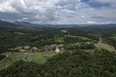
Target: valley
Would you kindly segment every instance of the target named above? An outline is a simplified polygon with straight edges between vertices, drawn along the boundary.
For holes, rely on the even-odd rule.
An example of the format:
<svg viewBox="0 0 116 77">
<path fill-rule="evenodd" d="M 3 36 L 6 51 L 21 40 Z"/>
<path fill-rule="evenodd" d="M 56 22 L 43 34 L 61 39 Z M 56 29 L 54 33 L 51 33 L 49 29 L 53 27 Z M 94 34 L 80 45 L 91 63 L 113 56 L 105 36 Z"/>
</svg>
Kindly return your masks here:
<svg viewBox="0 0 116 77">
<path fill-rule="evenodd" d="M 24 77 L 28 76 L 41 77 L 51 77 L 60 76 L 64 77 L 64 76 L 68 77 L 70 73 L 70 77 L 72 76 L 79 77 L 84 76 L 82 77 L 88 76 L 92 76 L 94 77 L 95 75 L 101 77 L 102 75 L 105 77 L 108 73 L 108 76 L 115 76 L 116 70 L 115 71 L 116 66 L 115 62 L 116 60 L 115 55 L 116 57 L 116 43 L 114 27 L 109 29 L 110 31 L 112 28 L 112 32 L 106 31 L 109 28 L 104 28 L 80 27 L 64 27 L 60 28 L 37 26 L 28 25 L 20 26 L 21 24 L 17 26 L 16 27 L 14 23 L 13 26 L 11 26 L 7 27 L 8 22 L 5 26 L 0 26 L 1 30 L 0 31 L 0 76 L 4 77 L 9 76 L 15 77 L 19 76 Z"/>
</svg>

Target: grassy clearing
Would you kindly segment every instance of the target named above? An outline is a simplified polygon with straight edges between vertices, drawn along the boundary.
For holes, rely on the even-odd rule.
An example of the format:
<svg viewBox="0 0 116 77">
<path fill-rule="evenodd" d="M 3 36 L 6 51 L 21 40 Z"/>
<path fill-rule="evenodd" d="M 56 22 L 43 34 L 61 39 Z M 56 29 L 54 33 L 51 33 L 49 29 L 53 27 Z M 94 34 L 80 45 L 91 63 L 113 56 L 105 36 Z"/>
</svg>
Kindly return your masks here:
<svg viewBox="0 0 116 77">
<path fill-rule="evenodd" d="M 85 40 L 89 40 L 89 38 L 81 36 L 76 36 L 79 38 Z"/>
<path fill-rule="evenodd" d="M 44 52 L 39 55 L 43 56 L 47 56 L 50 57 L 55 55 L 59 53 L 52 52 L 54 53 L 46 53 Z"/>
<path fill-rule="evenodd" d="M 60 43 L 64 42 L 64 38 L 66 37 L 56 37 L 55 40 L 55 42 L 62 42 Z"/>
<path fill-rule="evenodd" d="M 18 54 L 19 53 L 14 53 L 8 57 L 12 59 L 11 60 L 8 64 L 7 67 L 8 67 L 14 63 L 15 62 L 23 59 L 23 56 L 26 54 L 22 53 Z"/>
<path fill-rule="evenodd" d="M 42 57 L 37 54 L 34 54 L 32 57 L 33 60 L 43 64 L 44 62 L 45 64 L 45 61 Z"/>
<path fill-rule="evenodd" d="M 99 48 L 103 48 L 106 49 L 110 51 L 115 51 L 110 45 L 103 43 L 102 42 L 99 46 L 101 47 Z"/>
<path fill-rule="evenodd" d="M 13 32 L 16 34 L 20 35 L 24 35 L 26 33 L 18 32 Z"/>
<path fill-rule="evenodd" d="M 13 54 L 9 54 L 9 56 L 4 60 L 0 62 L 0 70 L 4 69 L 8 67 L 14 63 L 15 62 L 21 60 L 23 60 L 24 55 L 28 55 L 30 54 L 20 53 L 11 53 Z M 3 53 L 4 55 L 8 55 L 8 53 Z"/>
<path fill-rule="evenodd" d="M 94 49 L 90 50 L 89 48 L 88 50 L 84 50 L 84 51 L 92 53 L 93 51 L 94 53 Z"/>
<path fill-rule="evenodd" d="M 6 59 L 0 62 L 0 70 L 5 69 L 6 64 L 9 62 L 9 59 Z"/>
<path fill-rule="evenodd" d="M 65 35 L 65 37 L 77 37 L 79 36 L 69 35 Z"/>
<path fill-rule="evenodd" d="M 76 38 L 77 37 L 84 40 L 88 40 L 89 38 L 82 36 L 78 36 L 68 35 L 70 36 L 66 35 L 68 37 L 75 37 Z"/>
</svg>

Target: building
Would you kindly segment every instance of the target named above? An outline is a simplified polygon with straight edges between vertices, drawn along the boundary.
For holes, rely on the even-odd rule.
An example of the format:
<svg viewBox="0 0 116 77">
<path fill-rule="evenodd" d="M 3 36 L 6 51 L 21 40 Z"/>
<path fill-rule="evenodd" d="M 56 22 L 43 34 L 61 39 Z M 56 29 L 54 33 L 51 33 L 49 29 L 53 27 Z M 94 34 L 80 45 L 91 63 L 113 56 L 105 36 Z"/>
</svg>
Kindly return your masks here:
<svg viewBox="0 0 116 77">
<path fill-rule="evenodd" d="M 67 31 L 65 30 L 61 30 L 61 32 L 67 33 Z"/>
<path fill-rule="evenodd" d="M 60 49 L 56 48 L 55 52 L 58 53 L 60 52 Z"/>
<path fill-rule="evenodd" d="M 32 47 L 33 50 L 37 50 L 39 48 L 35 47 Z"/>
</svg>

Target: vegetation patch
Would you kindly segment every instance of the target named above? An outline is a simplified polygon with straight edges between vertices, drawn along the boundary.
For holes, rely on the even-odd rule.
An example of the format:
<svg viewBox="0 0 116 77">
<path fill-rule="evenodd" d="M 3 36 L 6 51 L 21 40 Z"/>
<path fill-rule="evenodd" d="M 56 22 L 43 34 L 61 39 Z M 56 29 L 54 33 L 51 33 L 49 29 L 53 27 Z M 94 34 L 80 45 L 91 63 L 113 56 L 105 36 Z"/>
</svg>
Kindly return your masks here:
<svg viewBox="0 0 116 77">
<path fill-rule="evenodd" d="M 100 46 L 100 48 L 102 48 L 106 49 L 110 51 L 115 51 L 112 46 L 109 45 L 104 43 L 102 43 L 98 46 Z"/>
<path fill-rule="evenodd" d="M 18 32 L 14 32 L 14 34 L 23 35 L 26 33 Z"/>
<path fill-rule="evenodd" d="M 64 42 L 64 38 L 66 37 L 56 37 L 55 40 L 55 42 L 58 42 L 63 43 Z"/>
<path fill-rule="evenodd" d="M 35 61 L 36 61 L 43 64 L 44 62 L 45 64 L 45 60 L 40 56 L 38 55 L 40 54 L 35 54 L 32 56 L 32 60 Z"/>
</svg>

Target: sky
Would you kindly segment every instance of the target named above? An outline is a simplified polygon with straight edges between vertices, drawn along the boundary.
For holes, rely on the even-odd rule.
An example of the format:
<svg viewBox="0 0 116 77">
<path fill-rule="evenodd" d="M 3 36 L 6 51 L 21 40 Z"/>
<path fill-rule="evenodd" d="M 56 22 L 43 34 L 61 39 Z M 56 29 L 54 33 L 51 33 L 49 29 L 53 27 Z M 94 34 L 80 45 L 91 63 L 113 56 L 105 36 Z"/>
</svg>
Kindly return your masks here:
<svg viewBox="0 0 116 77">
<path fill-rule="evenodd" d="M 116 24 L 116 0 L 0 0 L 0 20 L 8 21 L 13 22 L 15 21 L 28 22 L 36 24 Z"/>
</svg>

